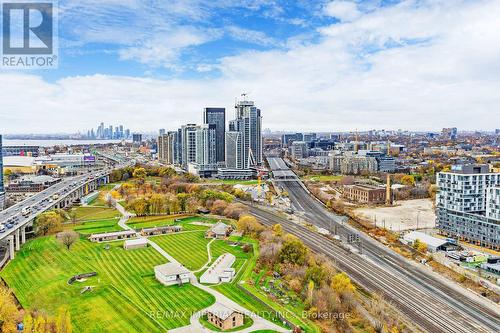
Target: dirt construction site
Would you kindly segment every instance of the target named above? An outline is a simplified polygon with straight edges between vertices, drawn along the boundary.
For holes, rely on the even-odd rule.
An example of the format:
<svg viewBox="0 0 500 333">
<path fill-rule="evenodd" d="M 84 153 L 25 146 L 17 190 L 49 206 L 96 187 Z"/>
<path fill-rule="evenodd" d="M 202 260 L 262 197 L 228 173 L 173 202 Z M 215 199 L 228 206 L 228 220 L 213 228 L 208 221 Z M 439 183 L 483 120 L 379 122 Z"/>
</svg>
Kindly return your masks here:
<svg viewBox="0 0 500 333">
<path fill-rule="evenodd" d="M 432 202 L 430 199 L 416 199 L 418 200 L 396 201 L 392 207 L 363 207 L 355 209 L 354 212 L 356 216 L 364 220 L 369 221 L 380 228 L 385 228 L 396 232 L 413 229 L 425 229 L 434 228 L 436 217 Z"/>
</svg>

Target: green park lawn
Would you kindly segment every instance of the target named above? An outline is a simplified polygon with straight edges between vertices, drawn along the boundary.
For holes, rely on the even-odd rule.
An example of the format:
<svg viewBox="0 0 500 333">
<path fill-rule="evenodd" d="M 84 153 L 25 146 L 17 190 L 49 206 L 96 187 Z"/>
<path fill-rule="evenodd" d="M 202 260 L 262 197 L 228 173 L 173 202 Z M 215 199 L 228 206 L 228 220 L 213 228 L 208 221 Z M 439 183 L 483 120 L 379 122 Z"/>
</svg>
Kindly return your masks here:
<svg viewBox="0 0 500 333">
<path fill-rule="evenodd" d="M 71 209 L 71 211 L 76 213 L 76 218 L 80 221 L 98 220 L 107 219 L 118 218 L 122 215 L 118 211 L 113 208 L 99 207 L 86 207 L 80 206 L 82 207 L 76 207 Z"/>
<path fill-rule="evenodd" d="M 123 230 L 118 224 L 118 219 L 103 219 L 105 220 L 90 221 L 82 222 L 75 224 L 66 224 L 68 229 L 72 229 L 77 232 L 83 235 L 88 235 L 96 233 L 103 233 Z"/>
<path fill-rule="evenodd" d="M 175 224 L 182 225 L 184 231 L 199 230 L 207 230 L 209 227 L 201 225 L 194 225 L 190 223 L 195 222 L 199 222 L 212 224 L 217 223 L 219 219 L 212 218 L 204 216 L 197 216 L 175 215 L 170 216 L 155 216 L 135 217 L 130 219 L 126 224 L 135 229 L 164 226 L 171 225 Z M 226 223 L 231 223 L 227 220 L 222 220 Z M 176 222 L 177 218 L 180 222 Z"/>
<path fill-rule="evenodd" d="M 88 203 L 88 206 L 93 207 L 106 207 L 107 205 L 107 203 L 100 195 L 98 196 Z"/>
<path fill-rule="evenodd" d="M 100 191 L 109 191 L 113 189 L 117 184 L 118 183 L 107 183 L 109 184 L 101 185 L 99 188 Z"/>
<path fill-rule="evenodd" d="M 194 232 L 177 233 L 168 235 L 154 237 L 152 240 L 173 257 L 190 270 L 195 270 L 201 268 L 208 259 L 206 247 L 207 242 L 205 240 L 204 235 L 204 231 L 196 231 Z"/>
<path fill-rule="evenodd" d="M 49 236 L 29 241 L 24 245 L 14 260 L 9 263 L 0 275 L 14 292 L 23 307 L 34 309 L 42 309 L 54 315 L 60 306 L 68 306 L 71 314 L 74 332 L 164 332 L 169 329 L 189 324 L 189 313 L 196 312 L 213 304 L 215 300 L 211 295 L 191 285 L 166 287 L 157 282 L 154 277 L 154 266 L 165 263 L 165 259 L 151 247 L 129 251 L 124 250 L 121 242 L 107 243 L 112 247 L 107 251 L 102 244 L 97 244 L 81 239 L 74 244 L 70 251 L 56 241 L 55 237 Z M 67 282 L 73 275 L 94 271 L 99 274 L 83 282 L 76 282 L 70 286 Z M 92 286 L 92 291 L 81 294 L 83 286 Z M 186 315 L 175 314 L 175 310 L 185 311 Z"/>
<path fill-rule="evenodd" d="M 191 270 L 199 270 L 208 260 L 207 245 L 212 239 L 206 239 L 204 230 L 194 231 L 165 235 L 152 238 L 158 245 L 186 267 Z M 240 246 L 232 246 L 223 240 L 215 240 L 210 245 L 210 249 L 212 256 L 212 262 L 225 253 L 232 253 L 237 258 L 233 266 L 237 272 L 252 255 L 244 252 Z"/>
</svg>

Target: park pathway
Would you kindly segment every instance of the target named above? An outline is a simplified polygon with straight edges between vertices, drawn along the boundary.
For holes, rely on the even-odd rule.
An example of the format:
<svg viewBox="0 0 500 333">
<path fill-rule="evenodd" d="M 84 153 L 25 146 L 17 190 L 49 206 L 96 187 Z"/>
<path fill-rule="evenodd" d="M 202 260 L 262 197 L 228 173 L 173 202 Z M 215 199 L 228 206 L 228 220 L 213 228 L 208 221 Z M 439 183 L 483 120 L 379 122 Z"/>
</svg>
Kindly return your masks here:
<svg viewBox="0 0 500 333">
<path fill-rule="evenodd" d="M 212 257 L 210 247 L 211 243 L 215 241 L 215 239 L 213 239 L 207 244 L 206 248 L 207 248 L 208 259 L 206 263 L 199 269 L 195 271 L 192 272 L 195 273 L 196 273 L 201 271 L 207 268 L 210 263 L 211 263 L 212 259 Z"/>
<path fill-rule="evenodd" d="M 290 330 L 285 329 L 261 317 L 238 304 L 219 292 L 207 286 L 200 283 L 194 273 L 203 270 L 210 263 L 212 258 L 210 248 L 210 244 L 215 240 L 211 240 L 207 245 L 208 261 L 202 268 L 194 272 L 190 272 L 190 281 L 192 285 L 202 290 L 215 297 L 215 303 L 209 307 L 202 310 L 192 315 L 190 319 L 190 325 L 170 330 L 169 333 L 216 333 L 216 332 L 202 326 L 199 320 L 207 311 L 217 306 L 217 302 L 227 307 L 244 314 L 253 319 L 253 325 L 247 329 L 238 330 L 239 333 L 249 333 L 258 330 L 273 330 L 277 332 L 290 332 Z M 135 230 L 125 223 L 135 215 L 129 212 L 121 205 L 108 193 L 106 199 L 111 201 L 113 205 L 122 215 L 118 224 L 125 230 Z M 152 247 L 166 259 L 170 262 L 182 265 L 173 257 L 156 243 L 149 238 L 137 233 L 138 238 L 146 239 L 148 243 Z M 114 189 L 118 189 L 120 185 L 116 185 Z"/>
</svg>

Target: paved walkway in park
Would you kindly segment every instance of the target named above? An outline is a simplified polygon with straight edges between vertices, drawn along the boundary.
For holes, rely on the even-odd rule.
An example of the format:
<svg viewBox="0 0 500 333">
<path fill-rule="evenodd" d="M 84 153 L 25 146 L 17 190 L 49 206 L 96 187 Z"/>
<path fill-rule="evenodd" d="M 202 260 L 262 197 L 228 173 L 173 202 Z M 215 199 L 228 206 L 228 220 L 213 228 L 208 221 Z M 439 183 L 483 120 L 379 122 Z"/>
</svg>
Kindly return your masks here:
<svg viewBox="0 0 500 333">
<path fill-rule="evenodd" d="M 212 260 L 212 254 L 211 256 L 210 246 L 215 240 L 216 239 L 212 239 L 207 245 L 206 247 L 208 256 L 208 259 L 206 263 L 199 269 L 195 271 L 192 272 L 195 273 L 196 273 L 201 271 L 205 269 L 209 265 Z"/>
<path fill-rule="evenodd" d="M 253 324 L 251 327 L 237 331 L 241 333 L 249 333 L 258 330 L 272 330 L 285 333 L 290 331 L 279 326 L 269 321 L 246 309 L 219 292 L 207 286 L 200 283 L 194 273 L 190 272 L 190 283 L 215 297 L 215 303 L 209 307 L 202 310 L 192 315 L 190 319 L 190 325 L 170 330 L 169 333 L 205 333 L 216 332 L 202 326 L 199 320 L 204 314 L 219 303 L 243 314 L 253 319 Z M 125 230 L 135 230 L 126 224 L 130 217 L 135 215 L 129 212 L 108 194 L 107 200 L 110 197 L 114 206 L 122 215 L 118 224 Z M 166 259 L 170 262 L 182 265 L 173 257 L 152 240 L 137 233 L 138 238 L 146 239 L 148 243 Z M 195 272 L 202 271 L 210 262 L 212 258 L 210 249 L 210 245 L 214 240 L 207 244 L 208 260 L 206 264 L 200 269 Z M 118 184 L 115 189 L 120 186 Z"/>
</svg>

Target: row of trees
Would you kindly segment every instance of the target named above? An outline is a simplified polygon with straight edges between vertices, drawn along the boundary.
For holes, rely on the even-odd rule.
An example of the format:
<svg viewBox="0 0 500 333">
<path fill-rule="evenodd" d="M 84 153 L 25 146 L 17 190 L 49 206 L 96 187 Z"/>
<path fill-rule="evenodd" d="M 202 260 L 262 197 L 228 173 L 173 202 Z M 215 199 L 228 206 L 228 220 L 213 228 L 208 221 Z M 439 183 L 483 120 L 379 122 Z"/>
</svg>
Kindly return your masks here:
<svg viewBox="0 0 500 333">
<path fill-rule="evenodd" d="M 196 182 L 200 179 L 197 176 L 187 173 L 179 177 L 174 169 L 169 167 L 164 167 L 142 166 L 138 165 L 138 166 L 125 167 L 125 168 L 113 170 L 109 177 L 111 182 L 125 181 L 131 178 L 135 178 L 138 182 L 144 181 L 148 177 L 164 177 L 168 178 L 177 177 L 187 182 Z"/>
<path fill-rule="evenodd" d="M 219 212 L 222 207 L 226 208 L 235 198 L 230 194 L 226 192 L 211 190 L 203 190 L 191 193 L 182 192 L 180 193 L 156 193 L 135 197 L 128 196 L 129 199 L 125 201 L 127 210 L 132 211 L 138 216 L 166 214 L 173 214 L 183 212 L 195 213 L 201 207 L 206 207 L 210 209 L 217 202 L 214 208 Z"/>
<path fill-rule="evenodd" d="M 70 311 L 65 307 L 59 308 L 56 316 L 50 316 L 40 311 L 32 312 L 27 312 L 23 310 L 19 310 L 10 290 L 0 285 L 0 332 L 7 333 L 17 333 L 18 329 L 17 325 L 21 322 L 24 326 L 23 332 L 34 333 L 72 333 L 73 329 L 72 327 Z"/>
</svg>

